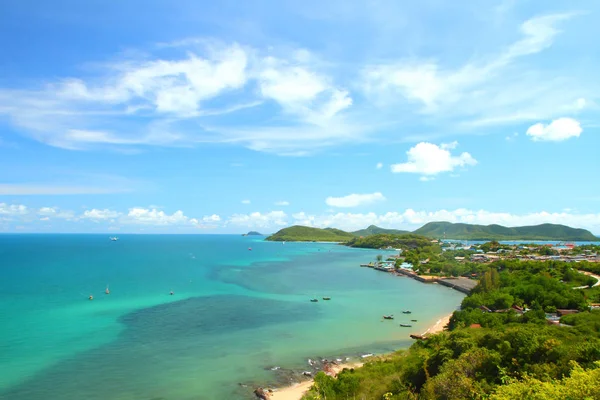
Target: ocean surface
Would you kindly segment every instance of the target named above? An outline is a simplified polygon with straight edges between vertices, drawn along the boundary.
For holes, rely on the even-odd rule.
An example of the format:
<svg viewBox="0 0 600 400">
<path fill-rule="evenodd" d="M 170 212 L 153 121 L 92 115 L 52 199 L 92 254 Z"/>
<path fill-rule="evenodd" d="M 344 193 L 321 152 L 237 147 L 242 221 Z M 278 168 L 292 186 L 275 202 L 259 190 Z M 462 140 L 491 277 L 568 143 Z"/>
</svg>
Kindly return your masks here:
<svg viewBox="0 0 600 400">
<path fill-rule="evenodd" d="M 358 266 L 373 260 L 379 252 L 322 243 L 270 243 L 259 237 L 232 235 L 123 235 L 115 243 L 104 235 L 4 235 L 0 236 L 0 398 L 14 400 L 83 400 L 108 399 L 129 400 L 246 399 L 257 385 L 282 385 L 297 379 L 301 370 L 310 370 L 308 359 L 347 357 L 358 360 L 361 354 L 387 352 L 410 345 L 409 333 L 421 333 L 442 316 L 454 311 L 462 300 L 462 294 L 440 285 L 429 285 Z M 331 296 L 331 301 L 308 302 L 311 297 Z M 399 323 L 417 319 L 412 328 L 400 328 Z M 395 321 L 382 321 L 382 314 L 396 314 Z M 401 314 L 406 308 L 413 311 L 409 316 Z"/>
</svg>

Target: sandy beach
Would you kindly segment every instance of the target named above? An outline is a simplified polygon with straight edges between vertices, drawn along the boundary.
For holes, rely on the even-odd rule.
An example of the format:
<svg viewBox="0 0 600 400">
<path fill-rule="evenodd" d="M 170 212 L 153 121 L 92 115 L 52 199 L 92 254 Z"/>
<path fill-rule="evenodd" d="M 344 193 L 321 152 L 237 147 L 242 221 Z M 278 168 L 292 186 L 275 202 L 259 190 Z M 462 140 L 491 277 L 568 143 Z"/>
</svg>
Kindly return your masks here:
<svg viewBox="0 0 600 400">
<path fill-rule="evenodd" d="M 273 392 L 269 398 L 271 400 L 300 400 L 304 394 L 308 391 L 313 384 L 313 380 L 311 379 L 304 382 L 291 386 L 283 388 Z M 347 364 L 333 365 L 331 369 L 334 377 L 336 375 L 345 368 L 356 368 L 361 367 L 364 363 L 349 363 Z"/>
<path fill-rule="evenodd" d="M 273 392 L 269 398 L 272 400 L 300 400 L 305 393 L 309 390 L 313 383 L 312 379 L 301 383 L 295 384 L 295 385 L 279 389 Z M 433 334 L 442 332 L 449 322 L 452 315 L 451 314 L 439 319 L 439 320 L 421 335 Z M 345 368 L 357 368 L 363 365 L 362 363 L 355 363 L 353 364 L 342 364 L 331 367 L 334 376 Z"/>
</svg>

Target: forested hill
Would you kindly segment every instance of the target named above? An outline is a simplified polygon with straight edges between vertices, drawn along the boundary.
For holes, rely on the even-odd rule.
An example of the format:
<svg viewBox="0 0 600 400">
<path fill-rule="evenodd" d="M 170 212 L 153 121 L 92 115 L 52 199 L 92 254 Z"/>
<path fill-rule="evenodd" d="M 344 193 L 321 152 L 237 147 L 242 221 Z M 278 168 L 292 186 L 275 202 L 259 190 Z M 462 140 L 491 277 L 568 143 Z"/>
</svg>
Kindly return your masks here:
<svg viewBox="0 0 600 400">
<path fill-rule="evenodd" d="M 434 238 L 443 238 L 465 240 L 515 240 L 519 239 L 530 240 L 551 240 L 574 241 L 598 241 L 599 239 L 590 232 L 584 229 L 578 229 L 556 224 L 544 224 L 532 226 L 514 227 L 506 227 L 499 225 L 477 225 L 460 223 L 440 222 L 431 222 L 416 230 L 414 233 Z"/>
<path fill-rule="evenodd" d="M 352 232 L 350 232 L 356 236 L 369 236 L 379 234 L 403 234 L 410 233 L 410 231 L 393 229 L 388 229 L 377 227 L 379 226 L 371 225 L 365 229 L 360 230 Z"/>
<path fill-rule="evenodd" d="M 330 228 L 323 229 L 297 225 L 291 227 L 285 228 L 270 236 L 265 240 L 272 241 L 317 241 L 340 242 L 345 242 L 356 237 L 352 233 L 346 232 L 338 229 Z"/>
</svg>

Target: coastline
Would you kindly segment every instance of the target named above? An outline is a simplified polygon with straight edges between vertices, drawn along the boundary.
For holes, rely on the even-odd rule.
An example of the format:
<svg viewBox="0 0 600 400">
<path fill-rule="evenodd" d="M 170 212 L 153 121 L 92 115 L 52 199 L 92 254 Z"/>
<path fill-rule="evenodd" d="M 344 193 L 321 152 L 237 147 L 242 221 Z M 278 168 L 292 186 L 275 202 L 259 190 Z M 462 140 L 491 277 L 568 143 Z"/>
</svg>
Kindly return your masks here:
<svg viewBox="0 0 600 400">
<path fill-rule="evenodd" d="M 314 379 L 311 379 L 289 386 L 277 389 L 272 392 L 268 398 L 271 400 L 300 400 L 310 389 L 314 383 Z M 439 319 L 423 333 L 421 336 L 436 334 L 442 332 L 448 324 L 453 314 L 451 313 Z M 361 362 L 352 363 L 336 365 L 331 368 L 331 375 L 335 376 L 345 368 L 359 368 L 365 364 Z"/>
</svg>

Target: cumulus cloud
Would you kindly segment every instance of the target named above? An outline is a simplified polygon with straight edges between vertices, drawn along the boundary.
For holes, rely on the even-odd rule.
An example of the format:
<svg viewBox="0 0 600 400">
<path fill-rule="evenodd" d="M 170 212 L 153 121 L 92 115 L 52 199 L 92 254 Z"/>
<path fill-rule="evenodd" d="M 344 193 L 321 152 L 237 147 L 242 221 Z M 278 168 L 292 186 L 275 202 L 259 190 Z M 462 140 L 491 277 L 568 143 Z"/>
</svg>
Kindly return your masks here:
<svg viewBox="0 0 600 400">
<path fill-rule="evenodd" d="M 167 225 L 197 225 L 199 220 L 187 217 L 181 210 L 179 210 L 170 215 L 161 210 L 136 207 L 130 209 L 127 215 L 121 218 L 121 222 L 128 223 L 152 225 L 162 226 Z"/>
<path fill-rule="evenodd" d="M 84 211 L 80 217 L 82 219 L 88 219 L 97 221 L 114 219 L 122 215 L 119 212 L 107 209 L 92 209 Z"/>
<path fill-rule="evenodd" d="M 6 203 L 0 203 L 0 215 L 10 216 L 23 215 L 27 214 L 28 213 L 28 209 L 25 205 L 21 205 L 13 204 L 10 205 Z"/>
<path fill-rule="evenodd" d="M 376 169 L 380 169 L 383 168 L 383 163 L 380 162 L 376 164 Z"/>
<path fill-rule="evenodd" d="M 39 216 L 46 218 L 45 220 L 52 218 L 71 219 L 75 217 L 74 212 L 66 210 L 61 210 L 56 207 L 42 207 L 37 212 Z"/>
<path fill-rule="evenodd" d="M 274 204 L 277 206 L 288 206 L 291 204 L 287 201 L 276 201 Z"/>
<path fill-rule="evenodd" d="M 478 163 L 469 153 L 464 152 L 456 156 L 452 155 L 451 150 L 457 146 L 457 142 L 453 142 L 449 144 L 443 144 L 439 146 L 435 144 L 426 142 L 421 142 L 410 149 L 407 153 L 407 162 L 391 165 L 391 171 L 395 173 L 415 173 L 425 175 L 436 175 L 443 172 L 449 172 L 458 167 L 474 166 Z"/>
<path fill-rule="evenodd" d="M 205 216 L 201 219 L 205 222 L 209 223 L 213 222 L 212 223 L 221 221 L 221 217 L 219 215 L 213 214 L 212 215 L 206 216 Z"/>
<path fill-rule="evenodd" d="M 583 130 L 580 124 L 577 120 L 570 118 L 559 118 L 546 125 L 542 123 L 538 123 L 531 126 L 527 129 L 526 134 L 531 137 L 533 141 L 563 141 L 573 137 L 579 137 Z"/>
<path fill-rule="evenodd" d="M 277 226 L 285 226 L 287 223 L 287 214 L 282 211 L 273 211 L 265 213 L 255 212 L 248 214 L 234 214 L 227 220 L 228 224 L 247 227 L 261 227 L 265 228 Z"/>
<path fill-rule="evenodd" d="M 346 196 L 340 197 L 328 197 L 325 201 L 327 205 L 334 207 L 355 207 L 363 205 L 371 204 L 377 202 L 383 201 L 386 199 L 381 192 L 376 192 L 369 194 L 351 194 Z"/>
</svg>

